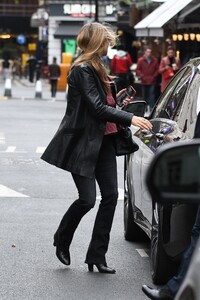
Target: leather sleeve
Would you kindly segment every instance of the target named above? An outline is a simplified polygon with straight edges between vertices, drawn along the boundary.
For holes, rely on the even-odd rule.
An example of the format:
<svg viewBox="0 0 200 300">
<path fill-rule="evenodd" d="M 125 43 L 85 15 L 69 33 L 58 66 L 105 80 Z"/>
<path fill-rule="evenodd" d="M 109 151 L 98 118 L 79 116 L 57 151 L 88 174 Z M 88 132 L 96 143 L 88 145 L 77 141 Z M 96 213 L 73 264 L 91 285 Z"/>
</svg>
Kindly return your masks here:
<svg viewBox="0 0 200 300">
<path fill-rule="evenodd" d="M 91 67 L 86 65 L 82 66 L 74 67 L 74 77 L 75 83 L 81 95 L 83 100 L 87 106 L 91 114 L 94 117 L 101 120 L 112 122 L 128 126 L 130 127 L 133 114 L 128 112 L 122 111 L 112 107 L 106 105 L 106 94 L 100 93 L 99 89 L 102 89 L 102 85 L 98 84 L 97 79 L 95 74 Z M 101 81 L 98 79 L 99 83 Z"/>
</svg>

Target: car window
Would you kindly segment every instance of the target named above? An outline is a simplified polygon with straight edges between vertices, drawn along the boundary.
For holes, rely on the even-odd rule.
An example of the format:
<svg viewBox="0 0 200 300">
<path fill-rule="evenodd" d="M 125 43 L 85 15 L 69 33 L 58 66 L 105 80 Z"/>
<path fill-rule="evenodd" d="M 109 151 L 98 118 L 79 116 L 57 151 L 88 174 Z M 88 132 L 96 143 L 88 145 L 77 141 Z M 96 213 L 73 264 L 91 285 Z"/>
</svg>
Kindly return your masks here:
<svg viewBox="0 0 200 300">
<path fill-rule="evenodd" d="M 176 116 L 178 107 L 179 107 L 183 100 L 187 89 L 188 83 L 189 83 L 192 72 L 192 68 L 186 67 L 188 68 L 183 68 L 172 80 L 166 88 L 159 100 L 157 106 L 157 107 L 151 116 L 151 118 L 163 117 L 166 118 L 172 119 Z"/>
<path fill-rule="evenodd" d="M 197 102 L 196 111 L 196 115 L 197 113 L 197 116 L 200 111 L 200 86 L 199 84 L 198 93 Z"/>
<path fill-rule="evenodd" d="M 198 86 L 198 90 L 197 88 L 198 92 L 197 101 L 196 110 L 196 114 L 198 115 L 200 111 L 200 66 L 198 66 L 197 69 L 198 71 L 195 79 L 199 80 L 198 81 L 197 84 Z"/>
<path fill-rule="evenodd" d="M 181 107 L 181 109 L 179 117 L 177 121 L 180 129 L 184 132 L 186 133 L 186 134 L 189 138 L 193 138 L 195 125 L 196 123 L 197 115 L 200 109 L 200 75 L 196 68 L 196 70 L 195 75 L 192 80 L 183 104 Z"/>
<path fill-rule="evenodd" d="M 166 109 L 171 119 L 174 119 L 176 122 L 179 115 L 181 107 L 183 103 L 188 87 L 191 80 L 192 70 L 191 68 L 187 68 L 184 74 L 181 78 L 170 98 L 165 109 Z"/>
</svg>

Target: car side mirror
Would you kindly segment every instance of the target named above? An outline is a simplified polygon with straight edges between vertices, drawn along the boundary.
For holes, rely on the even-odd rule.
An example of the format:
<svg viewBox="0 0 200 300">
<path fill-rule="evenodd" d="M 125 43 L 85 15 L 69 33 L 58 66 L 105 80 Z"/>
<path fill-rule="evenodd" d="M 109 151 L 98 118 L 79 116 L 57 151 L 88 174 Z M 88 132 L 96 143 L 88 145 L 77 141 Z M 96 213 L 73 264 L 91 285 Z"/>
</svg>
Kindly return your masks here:
<svg viewBox="0 0 200 300">
<path fill-rule="evenodd" d="M 159 149 L 157 153 L 154 157 L 151 163 L 147 172 L 146 181 L 149 190 L 152 197 L 152 201 L 164 204 L 170 203 L 173 204 L 177 203 L 194 204 L 200 204 L 200 139 L 196 139 L 189 142 L 176 142 L 172 144 L 167 144 L 163 146 Z"/>
<path fill-rule="evenodd" d="M 123 110 L 129 112 L 134 113 L 134 115 L 143 117 L 145 113 L 146 106 L 146 104 L 147 106 L 146 101 L 142 100 L 133 100 L 135 101 L 131 102 L 127 105 L 123 107 Z"/>
</svg>

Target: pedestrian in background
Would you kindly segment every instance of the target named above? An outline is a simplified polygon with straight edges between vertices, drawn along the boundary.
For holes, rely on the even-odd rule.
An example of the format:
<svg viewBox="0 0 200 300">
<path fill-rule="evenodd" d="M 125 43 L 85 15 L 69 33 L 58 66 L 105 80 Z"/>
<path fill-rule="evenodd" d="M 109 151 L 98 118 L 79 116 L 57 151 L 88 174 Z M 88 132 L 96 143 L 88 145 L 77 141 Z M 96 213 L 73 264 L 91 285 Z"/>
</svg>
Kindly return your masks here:
<svg viewBox="0 0 200 300">
<path fill-rule="evenodd" d="M 114 274 L 115 270 L 107 266 L 106 257 L 106 253 L 108 249 L 110 235 L 118 194 L 116 155 L 114 144 L 114 136 L 118 133 L 117 124 L 127 126 L 134 125 L 146 129 L 152 129 L 151 123 L 144 118 L 135 116 L 131 113 L 116 109 L 116 97 L 120 96 L 125 90 L 120 91 L 117 95 L 112 82 L 108 75 L 104 64 L 100 58 L 106 55 L 109 44 L 114 45 L 117 37 L 115 33 L 111 28 L 100 23 L 87 23 L 82 28 L 77 37 L 77 45 L 82 51 L 73 63 L 68 78 L 68 84 L 69 88 L 68 92 L 66 113 L 57 132 L 45 151 L 41 158 L 50 163 L 70 172 L 77 188 L 78 192 L 78 199 L 73 202 L 63 217 L 58 228 L 55 233 L 54 238 L 54 245 L 56 248 L 56 254 L 59 260 L 65 265 L 69 265 L 71 260 L 69 249 L 75 232 L 83 216 L 94 207 L 96 200 L 96 180 L 99 186 L 102 198 L 100 202 L 93 229 L 92 237 L 90 242 L 85 261 L 88 266 L 89 271 L 93 272 L 93 267 L 95 264 L 99 272 Z"/>
<path fill-rule="evenodd" d="M 35 72 L 36 65 L 37 61 L 35 56 L 34 55 L 33 53 L 27 60 L 28 66 L 29 81 L 32 83 L 34 82 Z"/>
<path fill-rule="evenodd" d="M 142 89 L 142 95 L 143 99 L 147 102 L 149 108 L 150 108 L 151 111 L 155 103 L 155 86 L 159 70 L 158 59 L 153 56 L 152 55 L 152 49 L 148 47 L 145 51 L 143 56 L 138 59 L 137 63 L 136 74 L 140 77 L 141 81 Z"/>
<path fill-rule="evenodd" d="M 49 65 L 49 74 L 51 89 L 51 94 L 52 100 L 55 100 L 57 91 L 57 83 L 61 73 L 60 68 L 61 67 L 57 64 L 57 60 L 56 57 L 53 57 L 53 60 L 52 64 Z"/>
<path fill-rule="evenodd" d="M 124 47 L 123 45 L 119 45 L 118 47 L 118 51 L 117 52 L 112 59 L 111 62 L 110 69 L 111 67 L 111 74 L 116 76 L 117 91 L 119 91 L 122 89 L 127 87 L 128 84 L 129 86 L 130 67 L 131 67 L 133 63 L 130 55 L 128 52 L 124 51 Z"/>
<path fill-rule="evenodd" d="M 162 74 L 161 85 L 161 92 L 163 92 L 165 88 L 173 77 L 176 72 L 181 68 L 181 63 L 179 58 L 177 57 L 175 57 L 175 53 L 173 48 L 170 45 L 167 49 L 167 56 L 163 57 L 161 60 L 159 68 L 159 72 Z"/>
<path fill-rule="evenodd" d="M 4 50 L 2 54 L 3 61 L 2 65 L 3 69 L 3 77 L 5 81 L 7 77 L 8 79 L 10 76 L 11 71 L 10 68 L 10 61 L 11 63 L 10 57 L 10 53 L 6 50 Z"/>
<path fill-rule="evenodd" d="M 16 57 L 13 61 L 12 66 L 12 75 L 13 79 L 17 79 L 15 78 L 21 79 L 22 75 L 22 68 L 21 59 L 20 57 Z"/>
<path fill-rule="evenodd" d="M 35 69 L 36 73 L 36 81 L 40 80 L 43 74 L 42 75 L 42 70 L 43 62 L 44 61 L 40 60 L 38 61 L 37 61 Z"/>
</svg>

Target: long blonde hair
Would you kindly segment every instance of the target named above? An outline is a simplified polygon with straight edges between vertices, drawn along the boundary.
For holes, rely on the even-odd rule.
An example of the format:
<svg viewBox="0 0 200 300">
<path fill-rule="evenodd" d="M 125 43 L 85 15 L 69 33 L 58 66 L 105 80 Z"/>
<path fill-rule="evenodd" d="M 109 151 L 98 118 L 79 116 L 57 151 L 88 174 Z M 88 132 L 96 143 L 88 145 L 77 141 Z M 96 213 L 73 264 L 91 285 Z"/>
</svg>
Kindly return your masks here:
<svg viewBox="0 0 200 300">
<path fill-rule="evenodd" d="M 93 66 L 100 78 L 103 84 L 104 88 L 107 93 L 110 93 L 110 84 L 107 73 L 106 69 L 101 59 L 105 50 L 106 45 L 110 43 L 110 46 L 114 46 L 117 40 L 117 36 L 113 30 L 110 26 L 101 24 L 96 22 L 92 23 L 88 23 L 83 26 L 80 31 L 77 37 L 77 45 L 82 51 L 78 58 L 74 62 L 72 65 L 72 68 L 83 63 L 87 63 Z"/>
</svg>

